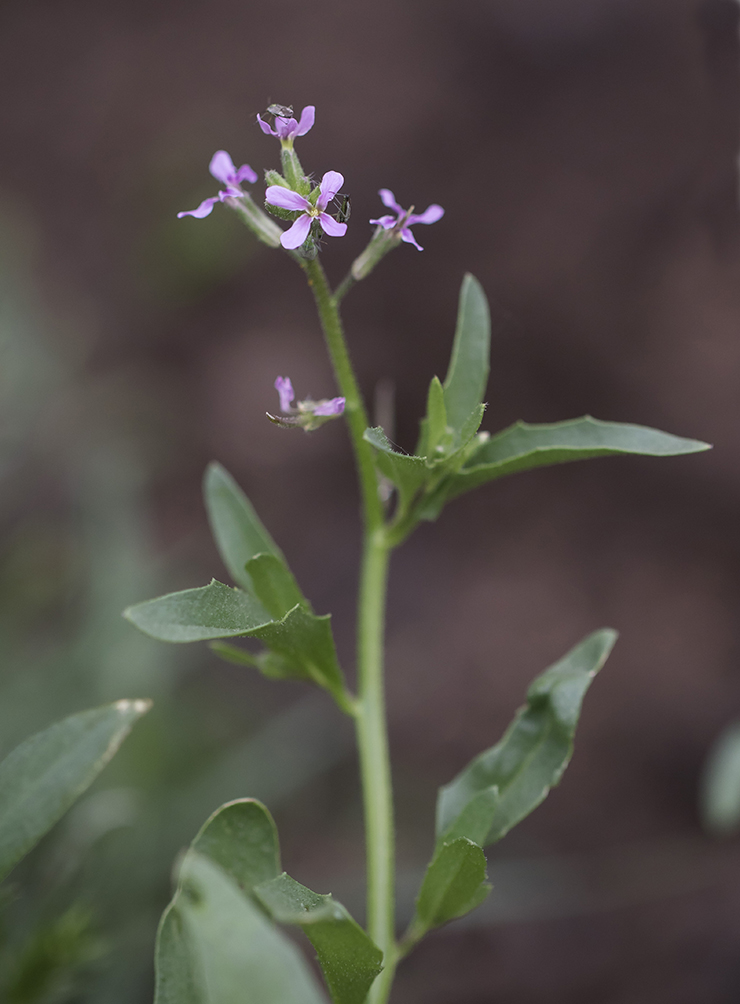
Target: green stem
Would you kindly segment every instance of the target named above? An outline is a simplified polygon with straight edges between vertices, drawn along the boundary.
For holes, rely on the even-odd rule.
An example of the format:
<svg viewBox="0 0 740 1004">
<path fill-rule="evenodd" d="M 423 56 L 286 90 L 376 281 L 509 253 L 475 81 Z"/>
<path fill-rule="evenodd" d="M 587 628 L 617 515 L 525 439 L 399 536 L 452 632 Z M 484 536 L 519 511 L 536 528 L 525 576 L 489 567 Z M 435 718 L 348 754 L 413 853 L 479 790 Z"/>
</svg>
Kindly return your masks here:
<svg viewBox="0 0 740 1004">
<path fill-rule="evenodd" d="M 321 263 L 316 259 L 302 263 L 313 293 L 339 388 L 345 399 L 345 412 L 357 464 L 363 508 L 364 543 L 358 604 L 357 655 L 358 693 L 355 718 L 364 803 L 367 861 L 367 904 L 368 932 L 384 954 L 384 969 L 371 988 L 367 1004 L 386 1004 L 397 964 L 395 925 L 394 831 L 392 787 L 385 704 L 383 666 L 386 590 L 390 549 L 386 539 L 384 515 L 371 447 L 362 437 L 369 423 L 345 341 L 338 306 L 338 297 L 331 293 Z"/>
</svg>

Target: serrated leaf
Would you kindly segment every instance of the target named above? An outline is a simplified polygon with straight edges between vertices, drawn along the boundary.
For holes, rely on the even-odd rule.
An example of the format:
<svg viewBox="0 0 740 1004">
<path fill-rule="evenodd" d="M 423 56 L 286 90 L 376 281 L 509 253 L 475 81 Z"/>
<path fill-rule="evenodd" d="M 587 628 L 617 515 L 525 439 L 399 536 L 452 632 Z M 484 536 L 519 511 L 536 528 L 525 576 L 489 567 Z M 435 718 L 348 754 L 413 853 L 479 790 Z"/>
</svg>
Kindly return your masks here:
<svg viewBox="0 0 740 1004">
<path fill-rule="evenodd" d="M 449 368 L 444 383 L 444 397 L 446 408 L 446 421 L 455 434 L 455 446 L 460 445 L 460 437 L 463 427 L 471 413 L 481 403 L 486 388 L 490 367 L 490 314 L 485 294 L 479 282 L 469 273 L 464 277 L 460 291 L 457 322 Z"/>
<path fill-rule="evenodd" d="M 348 913 L 345 908 L 330 895 L 316 894 L 284 873 L 274 879 L 255 888 L 254 893 L 277 922 L 300 926 L 314 947 L 333 1000 L 338 1004 L 363 1004 L 374 980 L 382 969 L 383 953 Z"/>
<path fill-rule="evenodd" d="M 342 906 L 329 895 L 316 894 L 281 871 L 279 845 L 274 821 L 263 804 L 250 798 L 225 804 L 212 815 L 193 842 L 192 849 L 209 858 L 222 868 L 241 890 L 253 895 L 275 922 L 300 926 L 314 946 L 334 1001 L 338 1004 L 362 1004 L 373 981 L 382 967 L 382 953 Z"/>
<path fill-rule="evenodd" d="M 249 591 L 252 585 L 250 577 L 245 570 L 246 563 L 260 553 L 271 553 L 287 567 L 284 556 L 263 525 L 249 500 L 233 478 L 220 464 L 214 462 L 208 466 L 204 479 L 204 497 L 210 525 L 219 552 L 224 563 L 236 584 Z"/>
<path fill-rule="evenodd" d="M 247 635 L 259 627 L 271 623 L 274 618 L 252 594 L 224 585 L 214 579 L 208 586 L 172 593 L 129 607 L 123 615 L 145 633 L 159 640 L 177 643 L 183 643 Z"/>
<path fill-rule="evenodd" d="M 0 880 L 9 872 L 62 816 L 78 797 L 85 791 L 116 752 L 136 720 L 149 710 L 151 702 L 143 700 L 121 700 L 112 704 L 75 714 L 30 737 L 13 750 L 0 764 Z"/>
<path fill-rule="evenodd" d="M 494 479 L 536 467 L 611 455 L 673 456 L 698 452 L 711 448 L 707 443 L 679 437 L 644 426 L 602 421 L 587 416 L 560 423 L 534 425 L 518 422 L 482 443 L 467 461 L 462 469 L 444 485 L 445 498 L 450 499 Z"/>
<path fill-rule="evenodd" d="M 415 941 L 432 928 L 464 915 L 479 906 L 490 892 L 491 887 L 486 881 L 486 859 L 481 847 L 465 837 L 460 837 L 448 843 L 442 843 L 438 848 L 426 872 L 416 904 L 416 917 L 411 925 Z"/>
<path fill-rule="evenodd" d="M 437 807 L 437 833 L 439 844 L 463 836 L 482 846 L 495 842 L 543 801 L 552 786 L 558 783 L 572 755 L 574 733 L 585 692 L 608 656 L 618 636 L 612 629 L 602 629 L 586 638 L 533 682 L 527 694 L 527 704 L 519 712 L 499 743 L 477 757 L 449 784 L 440 790 Z"/>
<path fill-rule="evenodd" d="M 399 492 L 401 510 L 405 512 L 431 476 L 432 472 L 423 457 L 408 455 L 395 451 L 381 427 L 365 429 L 363 438 L 378 451 L 376 455 L 376 463 L 381 473 L 395 485 Z"/>
<path fill-rule="evenodd" d="M 719 835 L 728 835 L 737 831 L 740 826 L 740 723 L 736 722 L 723 731 L 715 743 L 707 759 L 702 780 L 701 793 L 701 809 L 703 823 L 709 831 Z"/>
<path fill-rule="evenodd" d="M 292 573 L 282 560 L 273 554 L 265 553 L 256 556 L 247 562 L 246 571 L 252 583 L 254 593 L 274 619 L 280 619 L 297 604 L 309 607 Z"/>
<path fill-rule="evenodd" d="M 202 1004 L 243 1004 L 247 1000 L 266 1004 L 323 1004 L 324 999 L 306 962 L 292 943 L 266 918 L 262 912 L 223 870 L 208 858 L 191 850 L 183 861 L 180 873 L 180 891 L 172 907 L 181 919 L 188 953 L 197 976 L 196 988 L 202 990 Z M 163 958 L 158 958 L 158 1004 L 183 1004 L 171 992 L 163 976 L 174 968 Z"/>
</svg>

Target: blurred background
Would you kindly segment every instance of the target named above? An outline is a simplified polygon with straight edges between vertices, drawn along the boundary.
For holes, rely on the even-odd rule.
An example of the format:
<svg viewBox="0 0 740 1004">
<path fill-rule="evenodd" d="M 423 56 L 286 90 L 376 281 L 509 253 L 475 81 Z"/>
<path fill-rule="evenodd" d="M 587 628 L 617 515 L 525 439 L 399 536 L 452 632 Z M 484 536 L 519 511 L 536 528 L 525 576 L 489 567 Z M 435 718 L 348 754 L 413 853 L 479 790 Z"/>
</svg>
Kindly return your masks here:
<svg viewBox="0 0 740 1004">
<path fill-rule="evenodd" d="M 206 168 L 216 148 L 259 170 L 276 165 L 278 147 L 254 122 L 270 101 L 317 107 L 316 126 L 299 144 L 306 169 L 343 172 L 354 212 L 346 239 L 326 241 L 323 263 L 336 283 L 363 247 L 382 208 L 375 192 L 389 186 L 403 205 L 443 204 L 445 219 L 415 233 L 425 252 L 403 245 L 345 301 L 348 338 L 368 400 L 381 380 L 396 387 L 396 442 L 412 449 L 429 379 L 446 371 L 461 275 L 472 270 L 494 304 L 495 330 L 485 429 L 582 415 L 647 424 L 716 444 L 713 453 L 665 460 L 605 459 L 524 474 L 461 498 L 394 557 L 388 629 L 388 676 L 399 832 L 399 891 L 405 917 L 431 847 L 435 790 L 503 732 L 532 678 L 595 627 L 616 626 L 622 639 L 586 701 L 574 758 L 560 789 L 489 854 L 494 894 L 471 918 L 436 933 L 402 966 L 394 1000 L 413 1004 L 720 1004 L 740 995 L 740 845 L 706 832 L 698 805 L 702 771 L 713 742 L 740 714 L 740 245 L 738 229 L 738 4 L 733 0 L 381 0 L 373 4 L 164 0 L 2 0 L 0 21 L 0 753 L 66 713 L 121 697 L 153 697 L 155 706 L 96 785 L 14 875 L 1 903 L 0 989 L 13 1004 L 137 1004 L 151 1000 L 153 931 L 170 894 L 171 863 L 211 811 L 230 797 L 260 796 L 277 816 L 286 868 L 300 881 L 362 913 L 362 820 L 351 732 L 326 699 L 295 683 L 275 684 L 216 660 L 204 646 L 166 647 L 137 634 L 119 615 L 128 603 L 226 576 L 208 533 L 199 482 L 209 459 L 224 463 L 248 493 L 319 612 L 333 612 L 337 643 L 351 674 L 359 535 L 356 493 L 345 429 L 336 422 L 312 435 L 275 429 L 263 415 L 277 406 L 274 376 L 289 373 L 300 397 L 335 394 L 308 291 L 288 257 L 263 247 L 220 205 L 208 220 L 175 219 L 217 189 Z"/>
</svg>

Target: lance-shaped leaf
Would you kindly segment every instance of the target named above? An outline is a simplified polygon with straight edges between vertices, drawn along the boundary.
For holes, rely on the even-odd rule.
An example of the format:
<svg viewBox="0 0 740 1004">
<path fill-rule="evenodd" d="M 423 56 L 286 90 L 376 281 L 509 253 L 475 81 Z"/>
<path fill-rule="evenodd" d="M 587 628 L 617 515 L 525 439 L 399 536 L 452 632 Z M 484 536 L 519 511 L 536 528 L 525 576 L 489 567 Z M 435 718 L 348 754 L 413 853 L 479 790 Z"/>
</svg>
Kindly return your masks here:
<svg viewBox="0 0 740 1004">
<path fill-rule="evenodd" d="M 179 876 L 180 888 L 161 925 L 157 947 L 156 1004 L 243 1004 L 247 1000 L 268 1004 L 324 1004 L 324 998 L 307 964 L 296 948 L 270 921 L 253 901 L 238 886 L 231 877 L 209 858 L 192 850 L 184 857 Z"/>
<path fill-rule="evenodd" d="M 204 479 L 204 497 L 211 529 L 220 554 L 235 583 L 247 590 L 251 589 L 251 578 L 245 570 L 246 563 L 260 553 L 271 553 L 287 567 L 284 556 L 260 520 L 248 498 L 228 472 L 219 464 L 214 462 L 208 466 Z"/>
<path fill-rule="evenodd" d="M 214 580 L 207 586 L 172 593 L 134 605 L 124 611 L 124 616 L 145 633 L 159 640 L 177 643 L 182 643 L 248 635 L 257 628 L 271 623 L 274 619 L 261 603 L 250 593 L 224 585 Z"/>
<path fill-rule="evenodd" d="M 123 615 L 149 636 L 168 642 L 190 642 L 243 636 L 258 638 L 278 656 L 279 660 L 258 657 L 254 659 L 267 675 L 310 680 L 330 691 L 344 709 L 349 710 L 343 676 L 338 661 L 330 624 L 330 616 L 316 616 L 299 604 L 277 620 L 252 594 L 213 581 L 207 586 L 170 594 L 132 606 Z M 260 556 L 250 568 L 264 562 L 263 568 L 274 563 L 269 556 Z M 274 592 L 271 603 L 281 603 L 285 595 Z"/>
<path fill-rule="evenodd" d="M 14 866 L 62 816 L 73 803 L 89 786 L 115 753 L 137 719 L 149 709 L 151 702 L 144 700 L 121 700 L 112 704 L 72 715 L 24 741 L 0 763 L 0 879 L 4 878 Z"/>
<path fill-rule="evenodd" d="M 308 602 L 304 597 L 292 573 L 281 559 L 272 554 L 258 554 L 246 564 L 246 570 L 251 580 L 254 593 L 274 619 L 280 619 L 297 604 L 310 610 Z"/>
<path fill-rule="evenodd" d="M 451 477 L 442 488 L 445 499 L 449 499 L 485 483 L 507 475 L 537 467 L 602 456 L 615 455 L 673 456 L 710 450 L 710 445 L 696 440 L 682 438 L 650 428 L 637 425 L 602 421 L 586 416 L 581 418 L 560 423 L 535 425 L 519 422 L 483 442 L 467 460 L 462 469 Z"/>
<path fill-rule="evenodd" d="M 444 383 L 444 397 L 447 424 L 453 433 L 455 447 L 460 445 L 462 431 L 471 414 L 482 401 L 486 388 L 490 366 L 490 314 L 485 294 L 479 282 L 469 273 L 464 277 L 460 292 L 457 321 L 450 363 Z"/>
<path fill-rule="evenodd" d="M 438 847 L 425 875 L 416 904 L 416 914 L 409 931 L 408 941 L 415 943 L 430 929 L 462 916 L 474 909 L 483 902 L 492 888 L 486 881 L 486 859 L 481 847 L 465 837 L 460 837 Z"/>
<path fill-rule="evenodd" d="M 253 896 L 276 922 L 300 926 L 314 947 L 334 1001 L 338 1004 L 362 1004 L 374 979 L 381 970 L 382 953 L 342 906 L 330 896 L 316 894 L 281 872 L 278 838 L 274 822 L 266 808 L 257 800 L 243 799 L 224 805 L 208 820 L 194 841 L 191 848 L 220 866 L 241 890 Z M 174 921 L 163 919 L 160 936 L 173 940 Z"/>
<path fill-rule="evenodd" d="M 527 694 L 527 704 L 519 712 L 499 743 L 477 757 L 449 784 L 440 790 L 437 807 L 437 836 L 440 844 L 464 836 L 482 846 L 495 842 L 543 801 L 552 786 L 558 783 L 572 755 L 574 735 L 584 695 L 594 677 L 606 660 L 618 636 L 612 629 L 602 629 L 589 636 L 533 682 Z"/>
</svg>

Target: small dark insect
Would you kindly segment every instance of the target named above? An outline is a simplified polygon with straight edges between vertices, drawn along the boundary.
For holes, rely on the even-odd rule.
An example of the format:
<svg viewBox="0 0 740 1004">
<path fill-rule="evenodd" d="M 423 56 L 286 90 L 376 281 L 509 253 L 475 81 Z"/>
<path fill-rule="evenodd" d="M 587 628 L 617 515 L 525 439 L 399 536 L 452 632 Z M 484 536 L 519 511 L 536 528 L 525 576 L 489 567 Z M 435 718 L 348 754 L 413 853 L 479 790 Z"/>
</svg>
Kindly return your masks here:
<svg viewBox="0 0 740 1004">
<path fill-rule="evenodd" d="M 342 202 L 337 214 L 337 219 L 339 222 L 346 223 L 349 221 L 351 213 L 350 195 L 346 195 L 342 197 Z"/>
<path fill-rule="evenodd" d="M 270 104 L 266 110 L 266 114 L 271 114 L 277 117 L 289 118 L 293 117 L 293 106 L 285 106 L 278 104 Z"/>
</svg>

